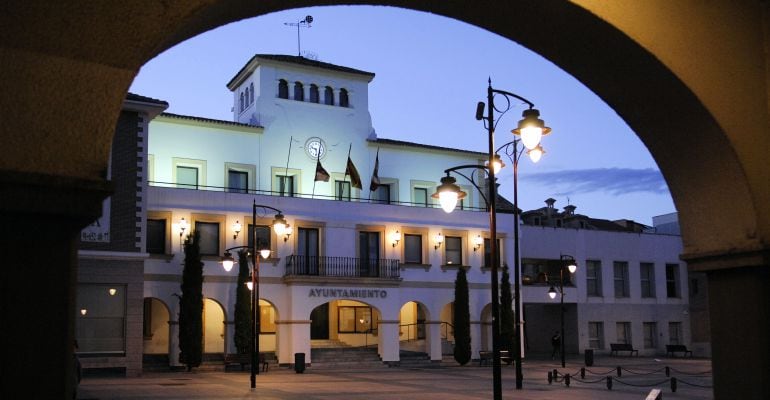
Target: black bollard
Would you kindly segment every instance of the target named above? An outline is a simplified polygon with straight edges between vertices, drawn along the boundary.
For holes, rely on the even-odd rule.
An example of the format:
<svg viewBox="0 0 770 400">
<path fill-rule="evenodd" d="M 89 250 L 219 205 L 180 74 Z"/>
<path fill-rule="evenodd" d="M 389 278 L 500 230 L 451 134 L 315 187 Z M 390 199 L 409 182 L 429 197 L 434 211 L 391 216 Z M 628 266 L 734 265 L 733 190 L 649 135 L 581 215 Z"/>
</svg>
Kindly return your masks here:
<svg viewBox="0 0 770 400">
<path fill-rule="evenodd" d="M 551 384 L 553 380 L 553 376 L 551 371 L 548 371 L 547 378 L 549 386 Z"/>
<path fill-rule="evenodd" d="M 670 370 L 669 366 L 666 366 L 665 369 L 665 373 L 666 377 L 670 377 Z"/>
<path fill-rule="evenodd" d="M 570 385 L 570 374 L 566 374 L 564 380 L 565 378 L 565 384 L 568 388 Z"/>
<path fill-rule="evenodd" d="M 606 379 L 606 385 L 608 390 L 612 390 L 612 378 L 611 376 L 607 376 Z"/>
<path fill-rule="evenodd" d="M 617 366 L 617 376 L 620 377 L 622 376 L 621 367 L 619 366 Z"/>
<path fill-rule="evenodd" d="M 674 377 L 672 377 L 670 382 L 672 393 L 675 393 L 677 389 L 677 379 Z"/>
<path fill-rule="evenodd" d="M 580 375 L 581 373 L 581 379 L 585 379 L 585 368 L 581 368 Z"/>
</svg>

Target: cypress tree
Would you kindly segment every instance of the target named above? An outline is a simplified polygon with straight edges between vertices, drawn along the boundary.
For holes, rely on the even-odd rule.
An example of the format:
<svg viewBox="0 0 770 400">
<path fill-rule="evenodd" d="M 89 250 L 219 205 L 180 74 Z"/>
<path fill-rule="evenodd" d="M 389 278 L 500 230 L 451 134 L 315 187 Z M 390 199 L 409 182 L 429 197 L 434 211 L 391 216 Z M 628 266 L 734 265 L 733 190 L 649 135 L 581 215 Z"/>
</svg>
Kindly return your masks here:
<svg viewBox="0 0 770 400">
<path fill-rule="evenodd" d="M 238 354 L 245 354 L 250 352 L 251 332 L 251 315 L 250 292 L 246 284 L 249 280 L 249 267 L 248 252 L 242 249 L 238 254 L 239 273 L 238 275 L 236 289 L 234 318 L 235 328 L 234 341 Z"/>
<path fill-rule="evenodd" d="M 186 365 L 188 372 L 194 367 L 200 366 L 202 359 L 202 352 L 203 328 L 202 324 L 203 302 L 202 288 L 203 278 L 203 265 L 200 253 L 200 233 L 194 230 L 187 238 L 184 245 L 184 251 L 185 255 L 181 288 L 182 294 L 180 298 L 179 329 L 180 362 Z"/>
<path fill-rule="evenodd" d="M 464 365 L 470 361 L 471 357 L 470 316 L 469 305 L 469 295 L 467 278 L 465 268 L 459 267 L 457 273 L 457 277 L 455 283 L 455 297 L 453 319 L 455 344 L 454 349 L 454 358 L 460 365 Z"/>
<path fill-rule="evenodd" d="M 513 358 L 513 353 L 516 348 L 515 335 L 515 319 L 513 311 L 513 298 L 511 288 L 509 270 L 508 266 L 504 265 L 502 274 L 501 291 L 500 297 L 501 301 L 500 316 L 500 327 L 501 349 L 509 351 L 509 355 Z"/>
</svg>

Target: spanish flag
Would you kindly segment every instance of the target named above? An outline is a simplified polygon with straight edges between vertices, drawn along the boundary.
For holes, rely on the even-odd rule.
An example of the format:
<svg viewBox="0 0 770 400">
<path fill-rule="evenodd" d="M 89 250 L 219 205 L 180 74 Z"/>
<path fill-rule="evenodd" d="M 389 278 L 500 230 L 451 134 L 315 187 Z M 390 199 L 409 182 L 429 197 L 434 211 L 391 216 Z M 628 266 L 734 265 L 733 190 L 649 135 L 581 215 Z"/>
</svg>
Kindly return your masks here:
<svg viewBox="0 0 770 400">
<path fill-rule="evenodd" d="M 359 174 L 352 161 L 349 155 L 348 157 L 346 170 L 345 174 L 350 176 L 351 180 L 351 186 L 360 190 L 362 189 L 362 183 Z"/>
</svg>

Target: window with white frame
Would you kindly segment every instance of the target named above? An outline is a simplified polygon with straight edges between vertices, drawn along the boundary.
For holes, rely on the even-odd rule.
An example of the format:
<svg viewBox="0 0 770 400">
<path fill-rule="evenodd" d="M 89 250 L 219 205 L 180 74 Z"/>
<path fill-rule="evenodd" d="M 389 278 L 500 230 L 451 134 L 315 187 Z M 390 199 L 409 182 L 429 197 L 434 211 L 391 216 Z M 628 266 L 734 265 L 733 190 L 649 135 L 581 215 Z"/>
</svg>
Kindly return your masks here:
<svg viewBox="0 0 770 400">
<path fill-rule="evenodd" d="M 649 263 L 644 262 L 640 264 L 640 275 L 641 297 L 644 298 L 655 298 L 655 284 L 654 263 Z"/>
<path fill-rule="evenodd" d="M 426 207 L 428 206 L 428 189 L 423 187 L 414 187 L 413 190 L 413 203 L 416 205 Z"/>
<path fill-rule="evenodd" d="M 614 281 L 614 289 L 616 298 L 624 298 L 630 296 L 629 289 L 629 284 L 628 263 L 623 261 L 613 261 Z"/>
<path fill-rule="evenodd" d="M 248 193 L 249 186 L 248 183 L 248 173 L 244 171 L 234 170 L 230 169 L 232 170 L 228 170 L 228 178 L 227 191 L 233 193 Z"/>
<path fill-rule="evenodd" d="M 172 157 L 172 179 L 178 188 L 197 189 L 201 186 L 206 186 L 206 160 L 201 160 Z"/>
<path fill-rule="evenodd" d="M 616 325 L 617 339 L 616 337 L 617 343 L 626 344 L 632 344 L 631 337 L 631 326 L 630 322 L 617 322 Z"/>
<path fill-rule="evenodd" d="M 390 204 L 391 200 L 391 186 L 388 184 L 380 184 L 374 192 L 372 196 L 372 202 L 382 204 Z"/>
<path fill-rule="evenodd" d="M 351 201 L 351 182 L 347 181 L 335 181 L 335 199 L 342 201 Z"/>
<path fill-rule="evenodd" d="M 602 284 L 601 277 L 602 273 L 601 268 L 601 261 L 595 260 L 586 260 L 586 290 L 588 296 L 597 297 L 602 297 Z"/>
<path fill-rule="evenodd" d="M 679 264 L 666 264 L 666 278 L 667 298 L 676 298 L 680 297 L 679 267 Z"/>
<path fill-rule="evenodd" d="M 450 236 L 446 236 L 444 240 L 445 252 L 445 265 L 463 265 L 462 237 Z"/>
<path fill-rule="evenodd" d="M 644 347 L 644 348 L 653 349 L 657 347 L 657 326 L 656 322 L 643 322 Z"/>
<path fill-rule="evenodd" d="M 603 322 L 588 322 L 588 336 L 589 338 L 588 347 L 594 349 L 604 349 L 604 339 Z"/>
<path fill-rule="evenodd" d="M 198 189 L 199 179 L 199 172 L 198 168 L 190 166 L 176 166 L 176 184 L 178 188 L 194 189 Z"/>
</svg>

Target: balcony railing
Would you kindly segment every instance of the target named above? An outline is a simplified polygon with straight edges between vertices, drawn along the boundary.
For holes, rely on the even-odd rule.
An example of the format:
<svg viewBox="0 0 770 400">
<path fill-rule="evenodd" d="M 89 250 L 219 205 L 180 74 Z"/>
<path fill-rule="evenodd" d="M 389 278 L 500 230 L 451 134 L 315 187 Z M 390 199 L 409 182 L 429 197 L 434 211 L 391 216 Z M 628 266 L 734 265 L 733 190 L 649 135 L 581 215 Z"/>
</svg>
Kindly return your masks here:
<svg viewBox="0 0 770 400">
<path fill-rule="evenodd" d="M 365 259 L 349 257 L 331 257 L 290 255 L 286 258 L 286 276 L 310 276 L 333 277 L 400 279 L 400 265 L 399 260 L 391 259 Z"/>
</svg>

